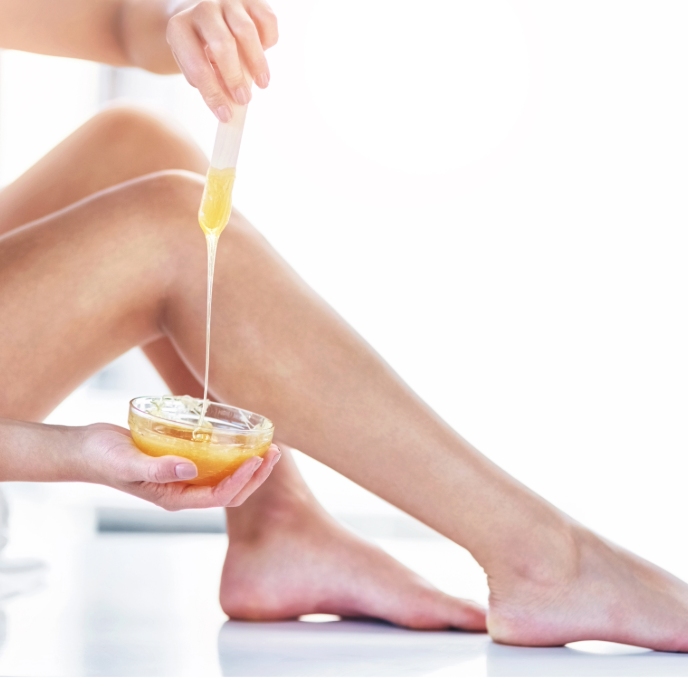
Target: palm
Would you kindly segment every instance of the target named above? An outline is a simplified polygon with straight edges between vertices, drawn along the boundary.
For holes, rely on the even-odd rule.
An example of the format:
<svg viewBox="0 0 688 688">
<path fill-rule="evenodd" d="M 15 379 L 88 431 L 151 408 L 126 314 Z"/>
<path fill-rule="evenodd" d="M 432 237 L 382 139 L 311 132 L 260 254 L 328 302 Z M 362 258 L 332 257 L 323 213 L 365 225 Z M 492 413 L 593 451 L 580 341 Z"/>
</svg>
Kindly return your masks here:
<svg viewBox="0 0 688 688">
<path fill-rule="evenodd" d="M 269 475 L 280 454 L 276 446 L 272 445 L 263 459 L 256 457 L 248 460 L 232 475 L 213 487 L 191 485 L 181 481 L 175 472 L 176 466 L 190 463 L 182 458 L 173 456 L 153 458 L 141 452 L 135 445 L 128 430 L 118 426 L 106 424 L 99 424 L 91 427 L 86 449 L 97 474 L 96 481 L 105 483 L 170 510 L 197 508 L 238 506 L 259 487 Z"/>
</svg>

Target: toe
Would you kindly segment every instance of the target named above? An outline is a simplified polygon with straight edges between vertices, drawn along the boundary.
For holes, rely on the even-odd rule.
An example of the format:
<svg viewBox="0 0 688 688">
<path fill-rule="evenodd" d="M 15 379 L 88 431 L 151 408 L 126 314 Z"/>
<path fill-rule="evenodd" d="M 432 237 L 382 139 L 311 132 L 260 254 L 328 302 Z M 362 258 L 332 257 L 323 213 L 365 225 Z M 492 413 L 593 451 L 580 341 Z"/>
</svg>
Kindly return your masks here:
<svg viewBox="0 0 688 688">
<path fill-rule="evenodd" d="M 437 630 L 456 629 L 475 632 L 483 632 L 487 631 L 486 622 L 486 610 L 476 603 L 471 601 L 453 597 L 439 591 L 433 591 L 431 596 L 425 596 L 421 599 L 416 600 L 416 604 L 408 608 L 406 617 L 401 624 L 419 630 Z"/>
<path fill-rule="evenodd" d="M 486 610 L 478 604 L 469 600 L 465 600 L 453 598 L 453 612 L 451 622 L 451 626 L 458 629 L 477 632 L 487 632 L 486 617 Z"/>
</svg>

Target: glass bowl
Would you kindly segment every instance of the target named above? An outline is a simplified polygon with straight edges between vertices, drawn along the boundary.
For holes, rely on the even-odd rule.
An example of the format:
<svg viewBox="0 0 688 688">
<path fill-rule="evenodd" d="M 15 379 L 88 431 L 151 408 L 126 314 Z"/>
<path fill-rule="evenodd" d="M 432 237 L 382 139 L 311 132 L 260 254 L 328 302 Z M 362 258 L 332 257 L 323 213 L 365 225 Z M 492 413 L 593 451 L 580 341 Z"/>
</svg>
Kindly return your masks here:
<svg viewBox="0 0 688 688">
<path fill-rule="evenodd" d="M 175 455 L 190 459 L 198 468 L 198 476 L 187 482 L 191 484 L 213 486 L 236 471 L 246 460 L 254 456 L 263 456 L 271 445 L 274 429 L 272 422 L 262 416 L 233 406 L 212 402 L 208 406 L 203 424 L 199 425 L 203 401 L 187 396 L 145 396 L 132 399 L 129 406 L 129 425 L 134 443 L 142 451 L 151 456 Z"/>
</svg>

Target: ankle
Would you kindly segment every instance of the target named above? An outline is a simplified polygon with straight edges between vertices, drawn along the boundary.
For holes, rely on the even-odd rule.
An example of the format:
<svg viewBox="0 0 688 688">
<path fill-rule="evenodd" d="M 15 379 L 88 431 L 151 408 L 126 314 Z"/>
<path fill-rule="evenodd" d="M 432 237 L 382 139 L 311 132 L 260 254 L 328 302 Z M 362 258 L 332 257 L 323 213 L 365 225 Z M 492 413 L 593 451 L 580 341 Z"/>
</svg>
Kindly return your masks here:
<svg viewBox="0 0 688 688">
<path fill-rule="evenodd" d="M 544 523 L 514 536 L 485 567 L 489 579 L 500 582 L 499 588 L 506 581 L 513 585 L 535 587 L 545 589 L 566 585 L 574 580 L 579 575 L 582 552 L 591 535 L 588 531 L 578 524 L 566 518 L 557 518 L 547 523 Z"/>
<path fill-rule="evenodd" d="M 320 507 L 309 491 L 290 490 L 286 492 L 274 491 L 266 495 L 254 494 L 243 506 L 226 509 L 228 530 L 232 543 L 255 543 L 273 535 L 277 532 L 298 530 L 312 524 Z"/>
</svg>

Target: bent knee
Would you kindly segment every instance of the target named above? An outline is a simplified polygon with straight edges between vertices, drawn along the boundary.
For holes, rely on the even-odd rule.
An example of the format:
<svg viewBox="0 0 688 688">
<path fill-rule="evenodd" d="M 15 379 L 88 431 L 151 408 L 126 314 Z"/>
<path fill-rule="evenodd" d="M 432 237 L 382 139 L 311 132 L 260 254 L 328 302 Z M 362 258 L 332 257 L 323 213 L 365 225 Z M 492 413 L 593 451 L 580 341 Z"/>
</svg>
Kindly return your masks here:
<svg viewBox="0 0 688 688">
<path fill-rule="evenodd" d="M 146 142 L 151 136 L 156 137 L 166 130 L 166 125 L 162 119 L 138 107 L 126 105 L 115 105 L 106 108 L 95 115 L 84 126 L 89 128 L 106 143 L 111 144 L 131 140 L 138 142 Z"/>
<path fill-rule="evenodd" d="M 106 157 L 114 156 L 127 159 L 135 169 L 133 171 L 141 174 L 168 169 L 186 169 L 200 172 L 205 170 L 206 161 L 202 152 L 186 132 L 160 117 L 141 108 L 127 105 L 115 105 L 107 108 L 97 114 L 83 126 L 96 139 L 98 148 L 103 151 Z"/>
<path fill-rule="evenodd" d="M 136 178 L 121 187 L 122 191 L 130 196 L 129 200 L 138 215 L 142 215 L 150 219 L 158 219 L 157 224 L 164 223 L 170 225 L 182 224 L 192 219 L 197 228 L 197 216 L 205 181 L 202 175 L 184 170 L 164 170 Z"/>
<path fill-rule="evenodd" d="M 103 245 L 120 247 L 130 255 L 133 265 L 140 259 L 148 263 L 150 271 L 166 275 L 176 275 L 184 266 L 204 262 L 206 249 L 203 235 L 198 223 L 198 211 L 204 184 L 204 178 L 194 173 L 178 170 L 152 173 L 111 188 L 90 198 L 79 210 L 96 219 L 89 223 L 89 234 L 101 233 Z"/>
<path fill-rule="evenodd" d="M 205 181 L 202 175 L 182 170 L 167 170 L 140 177 L 120 187 L 127 197 L 119 200 L 119 206 L 128 207 L 138 231 L 150 232 L 165 242 L 167 248 L 181 254 L 183 260 L 191 261 L 201 248 L 201 258 L 205 261 L 205 242 L 198 221 L 198 213 Z M 260 232 L 235 208 L 223 233 L 227 242 L 232 242 L 233 252 L 237 258 L 245 258 L 251 264 L 262 254 L 272 252 L 272 248 Z"/>
</svg>

